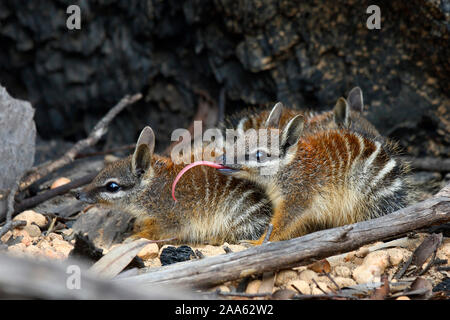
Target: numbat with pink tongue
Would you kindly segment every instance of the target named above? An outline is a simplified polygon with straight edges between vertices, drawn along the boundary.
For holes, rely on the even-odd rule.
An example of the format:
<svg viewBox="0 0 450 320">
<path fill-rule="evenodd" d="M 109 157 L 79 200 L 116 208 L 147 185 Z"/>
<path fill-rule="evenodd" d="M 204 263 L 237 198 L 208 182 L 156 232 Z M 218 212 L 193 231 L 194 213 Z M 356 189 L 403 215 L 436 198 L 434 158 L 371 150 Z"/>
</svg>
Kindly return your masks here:
<svg viewBox="0 0 450 320">
<path fill-rule="evenodd" d="M 136 217 L 133 238 L 164 239 L 176 237 L 178 243 L 205 243 L 220 244 L 224 242 L 237 242 L 241 240 L 256 240 L 263 234 L 270 220 L 272 209 L 270 201 L 263 190 L 254 183 L 221 174 L 217 168 L 227 169 L 215 163 L 214 167 L 196 166 L 178 177 L 179 181 L 176 194 L 179 201 L 172 200 L 171 191 L 177 176 L 184 168 L 185 164 L 176 164 L 169 158 L 154 154 L 155 137 L 151 127 L 145 127 L 140 135 L 133 155 L 113 163 L 104 168 L 92 182 L 77 194 L 77 199 L 91 203 L 101 203 L 128 212 Z M 192 163 L 185 171 L 197 163 Z"/>
</svg>

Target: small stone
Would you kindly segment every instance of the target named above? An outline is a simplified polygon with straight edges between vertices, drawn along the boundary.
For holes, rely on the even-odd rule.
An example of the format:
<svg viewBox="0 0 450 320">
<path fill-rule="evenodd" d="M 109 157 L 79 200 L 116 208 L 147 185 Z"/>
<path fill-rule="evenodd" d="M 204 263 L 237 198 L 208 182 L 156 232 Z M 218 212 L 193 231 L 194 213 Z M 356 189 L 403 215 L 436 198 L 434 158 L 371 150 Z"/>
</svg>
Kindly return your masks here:
<svg viewBox="0 0 450 320">
<path fill-rule="evenodd" d="M 195 253 L 195 249 L 197 249 L 205 256 L 215 256 L 226 253 L 225 252 L 224 249 L 220 246 L 204 245 L 206 246 L 195 248 L 193 248 L 193 249 Z"/>
<path fill-rule="evenodd" d="M 410 300 L 410 298 L 406 296 L 400 296 L 395 300 Z"/>
<path fill-rule="evenodd" d="M 391 248 L 387 250 L 389 257 L 389 261 L 391 266 L 396 266 L 405 261 L 408 255 L 409 255 L 409 251 L 405 249 L 395 248 Z"/>
<path fill-rule="evenodd" d="M 380 281 L 380 277 L 383 273 L 386 267 L 389 266 L 389 256 L 386 250 L 381 251 L 376 251 L 369 254 L 365 257 L 363 263 L 353 270 L 353 277 L 359 284 Z"/>
<path fill-rule="evenodd" d="M 44 250 L 43 248 L 43 252 L 45 256 L 46 257 L 52 259 L 60 259 L 61 257 L 61 255 L 55 250 L 51 248 L 45 248 Z"/>
<path fill-rule="evenodd" d="M 41 235 L 41 231 L 39 227 L 37 225 L 31 224 L 33 225 L 27 225 L 22 229 L 24 230 L 28 233 L 30 237 L 39 237 Z"/>
<path fill-rule="evenodd" d="M 291 270 L 283 270 L 279 272 L 278 272 L 276 276 L 275 285 L 278 286 L 286 285 L 289 281 L 297 279 L 298 275 L 299 274 L 295 271 Z"/>
<path fill-rule="evenodd" d="M 445 259 L 450 260 L 450 242 L 448 239 L 444 239 L 443 243 L 442 244 L 438 249 L 437 251 L 437 255 L 438 257 L 442 257 L 442 259 Z"/>
<path fill-rule="evenodd" d="M 348 267 L 344 266 L 336 266 L 334 269 L 334 274 L 335 272 L 336 276 L 350 278 L 352 274 L 350 269 Z"/>
<path fill-rule="evenodd" d="M 294 267 L 293 270 L 298 271 L 296 272 L 301 273 L 303 271 L 308 269 L 308 267 L 306 266 L 301 266 L 297 267 Z"/>
<path fill-rule="evenodd" d="M 352 252 L 347 253 L 344 259 L 344 261 L 348 262 L 354 260 L 355 256 L 355 251 L 350 251 Z"/>
<path fill-rule="evenodd" d="M 219 287 L 218 285 L 218 289 L 222 292 L 230 292 L 230 288 L 224 285 L 220 285 Z"/>
<path fill-rule="evenodd" d="M 16 216 L 15 216 L 13 220 L 22 220 L 27 222 L 27 225 L 35 224 L 41 228 L 45 227 L 47 223 L 47 220 L 45 216 L 41 214 L 31 210 L 27 210 L 20 213 Z"/>
<path fill-rule="evenodd" d="M 144 263 L 145 267 L 152 268 L 156 267 L 160 267 L 162 266 L 161 262 L 159 258 L 155 258 L 153 259 L 145 260 Z"/>
<path fill-rule="evenodd" d="M 26 246 L 30 246 L 32 243 L 33 242 L 31 237 L 27 234 L 29 233 L 24 233 L 22 237 L 21 243 L 25 245 Z"/>
<path fill-rule="evenodd" d="M 41 249 L 45 249 L 49 248 L 51 249 L 52 247 L 49 241 L 45 240 L 41 240 L 43 241 L 38 242 L 37 247 Z"/>
<path fill-rule="evenodd" d="M 26 246 L 30 245 L 32 243 L 32 239 L 26 230 L 17 228 L 13 230 L 13 234 L 14 238 L 21 237 L 22 237 L 21 242 L 23 244 Z"/>
<path fill-rule="evenodd" d="M 141 251 L 137 254 L 137 256 L 144 260 L 147 260 L 152 259 L 158 257 L 159 249 L 158 245 L 155 243 L 150 243 L 143 247 Z"/>
<path fill-rule="evenodd" d="M 72 251 L 73 247 L 69 242 L 63 240 L 55 239 L 52 242 L 52 246 L 54 250 L 58 253 L 62 254 L 64 258 L 68 257 L 69 253 Z"/>
<path fill-rule="evenodd" d="M 1 240 L 4 244 L 5 243 L 10 239 L 13 234 L 11 231 L 9 231 L 5 233 L 0 239 L 0 242 Z"/>
<path fill-rule="evenodd" d="M 40 249 L 37 246 L 31 245 L 27 247 L 26 247 L 24 252 L 28 255 L 35 256 L 37 257 L 41 255 L 42 254 Z"/>
<path fill-rule="evenodd" d="M 185 261 L 193 259 L 195 256 L 195 254 L 191 247 L 190 247 L 186 245 L 183 245 L 178 247 L 170 246 L 164 249 L 161 253 L 159 257 L 163 266 L 168 265 L 173 263 Z"/>
<path fill-rule="evenodd" d="M 364 247 L 356 251 L 355 256 L 361 258 L 362 258 L 366 257 L 369 253 L 370 252 L 368 248 Z"/>
<path fill-rule="evenodd" d="M 279 300 L 283 300 L 292 299 L 297 293 L 296 291 L 288 289 L 278 289 L 274 291 L 273 290 L 272 299 Z"/>
<path fill-rule="evenodd" d="M 50 189 L 54 189 L 71 182 L 71 180 L 65 177 L 61 177 L 61 178 L 56 179 L 52 184 L 50 188 Z"/>
<path fill-rule="evenodd" d="M 241 245 L 237 245 L 231 244 L 227 246 L 234 252 L 237 252 L 242 251 L 247 249 L 247 247 Z"/>
<path fill-rule="evenodd" d="M 248 284 L 245 292 L 249 294 L 254 294 L 258 293 L 258 291 L 261 285 L 262 280 L 253 280 L 248 283 Z"/>
<path fill-rule="evenodd" d="M 299 278 L 301 280 L 303 280 L 309 283 L 312 282 L 313 279 L 317 281 L 318 281 L 319 277 L 316 272 L 315 272 L 311 270 L 305 270 L 300 273 Z"/>
<path fill-rule="evenodd" d="M 339 288 L 348 287 L 356 285 L 356 283 L 353 279 L 345 277 L 334 277 L 333 279 L 339 287 Z"/>
<path fill-rule="evenodd" d="M 13 254 L 22 254 L 25 250 L 26 249 L 26 245 L 22 243 L 18 243 L 14 245 L 8 247 L 8 252 L 9 252 Z"/>
<path fill-rule="evenodd" d="M 64 240 L 62 236 L 62 235 L 55 233 L 51 232 L 53 233 L 48 234 L 49 239 L 52 240 L 58 239 L 59 240 Z"/>
<path fill-rule="evenodd" d="M 286 288 L 289 289 L 296 291 L 297 291 L 294 287 L 294 286 L 299 289 L 302 294 L 311 294 L 311 290 L 309 285 L 307 281 L 301 280 L 296 279 L 298 280 L 293 280 L 289 282 Z"/>
</svg>

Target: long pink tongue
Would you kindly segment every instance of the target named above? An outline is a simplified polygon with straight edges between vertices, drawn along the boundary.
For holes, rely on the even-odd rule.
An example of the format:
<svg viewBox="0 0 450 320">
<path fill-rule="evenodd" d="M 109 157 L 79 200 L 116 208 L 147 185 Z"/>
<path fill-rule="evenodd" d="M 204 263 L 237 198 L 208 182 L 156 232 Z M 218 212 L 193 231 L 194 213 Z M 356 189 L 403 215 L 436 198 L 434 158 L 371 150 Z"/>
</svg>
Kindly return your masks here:
<svg viewBox="0 0 450 320">
<path fill-rule="evenodd" d="M 224 169 L 228 168 L 224 166 L 210 161 L 197 161 L 188 165 L 181 170 L 176 177 L 172 185 L 172 196 L 175 202 L 177 202 L 177 200 L 175 197 L 175 191 L 176 185 L 184 173 L 190 169 L 196 166 L 203 165 L 211 167 L 218 169 Z"/>
</svg>

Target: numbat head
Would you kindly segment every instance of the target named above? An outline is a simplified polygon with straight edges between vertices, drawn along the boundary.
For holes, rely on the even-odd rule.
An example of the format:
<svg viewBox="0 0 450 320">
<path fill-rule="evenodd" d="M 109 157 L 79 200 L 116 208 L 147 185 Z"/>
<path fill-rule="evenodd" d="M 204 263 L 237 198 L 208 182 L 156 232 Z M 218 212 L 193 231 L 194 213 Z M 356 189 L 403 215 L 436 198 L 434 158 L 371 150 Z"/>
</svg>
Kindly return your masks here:
<svg viewBox="0 0 450 320">
<path fill-rule="evenodd" d="M 259 184 L 265 189 L 275 209 L 271 221 L 274 227 L 270 240 L 284 240 L 318 230 L 353 223 L 392 212 L 406 205 L 410 188 L 406 176 L 408 167 L 398 159 L 396 145 L 380 137 L 374 127 L 359 114 L 352 111 L 352 106 L 362 105 L 362 94 L 360 102 L 352 100 L 361 92 L 357 90 L 349 95 L 349 101 L 340 98 L 332 112 L 333 124 L 323 118 L 305 118 L 301 115 L 294 116 L 270 141 L 279 141 L 277 150 L 265 148 L 252 140 L 254 136 L 242 139 L 252 147 L 240 148 L 244 155 L 237 153 L 237 159 L 245 159 L 240 163 L 224 163 L 232 169 L 227 174 Z M 272 112 L 266 123 L 276 123 L 279 112 Z M 218 160 L 228 159 L 224 156 Z M 257 243 L 262 242 L 262 236 Z"/>
<path fill-rule="evenodd" d="M 93 203 L 97 202 L 109 205 L 131 214 L 136 217 L 134 238 L 165 239 L 176 237 L 178 242 L 189 243 L 209 242 L 213 243 L 234 242 L 245 239 L 257 239 L 264 231 L 270 219 L 272 206 L 263 189 L 250 182 L 223 175 L 215 169 L 207 167 L 194 167 L 181 177 L 176 191 L 177 203 L 172 199 L 171 188 L 175 178 L 185 165 L 173 163 L 172 159 L 154 154 L 155 137 L 151 127 L 145 127 L 140 136 L 133 155 L 111 164 L 101 171 L 96 178 L 77 195 L 78 199 Z"/>
<path fill-rule="evenodd" d="M 358 87 L 354 87 L 350 92 L 347 98 L 339 98 L 333 110 L 320 113 L 307 112 L 285 108 L 279 101 L 270 111 L 264 111 L 258 114 L 242 117 L 237 128 L 240 135 L 238 141 L 231 141 L 226 153 L 219 158 L 217 162 L 225 164 L 234 169 L 240 169 L 245 166 L 246 170 L 241 172 L 235 171 L 235 177 L 246 178 L 259 182 L 263 176 L 275 174 L 279 168 L 293 157 L 290 147 L 296 144 L 302 133 L 309 134 L 331 129 L 347 129 L 362 136 L 379 141 L 384 139 L 370 122 L 362 116 L 363 106 L 362 90 Z"/>
</svg>

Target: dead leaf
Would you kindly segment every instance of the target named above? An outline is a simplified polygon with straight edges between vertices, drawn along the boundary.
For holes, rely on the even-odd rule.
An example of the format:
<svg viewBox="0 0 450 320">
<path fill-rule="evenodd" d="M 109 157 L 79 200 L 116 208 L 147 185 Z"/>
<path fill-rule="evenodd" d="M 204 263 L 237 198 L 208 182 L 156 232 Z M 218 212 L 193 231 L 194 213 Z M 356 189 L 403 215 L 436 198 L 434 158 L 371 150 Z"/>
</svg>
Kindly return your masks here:
<svg viewBox="0 0 450 320">
<path fill-rule="evenodd" d="M 140 239 L 135 241 L 123 244 L 113 249 L 94 264 L 90 269 L 90 271 L 104 278 L 112 278 L 119 274 L 133 259 L 140 251 L 144 246 L 148 244 L 154 242 L 146 239 Z"/>
<path fill-rule="evenodd" d="M 432 283 L 428 280 L 424 278 L 420 277 L 417 277 L 413 282 L 408 290 L 407 288 L 403 294 L 403 295 L 410 296 L 415 296 L 415 298 L 420 299 L 429 299 L 432 295 L 432 287 L 433 289 Z"/>
<path fill-rule="evenodd" d="M 272 298 L 276 300 L 285 300 L 293 298 L 297 293 L 295 291 L 287 289 L 279 289 L 273 293 Z"/>
<path fill-rule="evenodd" d="M 390 292 L 390 288 L 388 278 L 386 275 L 383 275 L 382 279 L 383 285 L 376 289 L 373 293 L 369 298 L 371 300 L 385 300 L 387 296 Z"/>
<path fill-rule="evenodd" d="M 258 293 L 272 292 L 273 290 L 274 285 L 275 281 L 275 273 L 273 272 L 264 272 L 263 275 L 261 284 L 258 290 Z"/>
<path fill-rule="evenodd" d="M 416 249 L 413 254 L 413 257 L 411 263 L 420 269 L 425 262 L 437 249 L 441 243 L 443 238 L 442 233 L 438 234 L 432 234 L 427 237 Z"/>
<path fill-rule="evenodd" d="M 414 273 L 416 274 L 420 274 L 422 270 L 422 266 L 429 257 L 434 253 L 435 253 L 442 241 L 442 233 L 438 234 L 432 234 L 425 239 L 416 249 L 411 256 L 396 273 L 394 277 L 395 279 L 399 279 L 403 276 L 410 266 L 411 264 L 417 267 Z M 425 268 L 427 269 L 431 266 L 432 260 L 429 265 Z"/>
<path fill-rule="evenodd" d="M 322 260 L 315 262 L 308 266 L 308 268 L 317 273 L 330 273 L 331 271 L 331 266 L 327 259 L 322 259 Z"/>
</svg>

